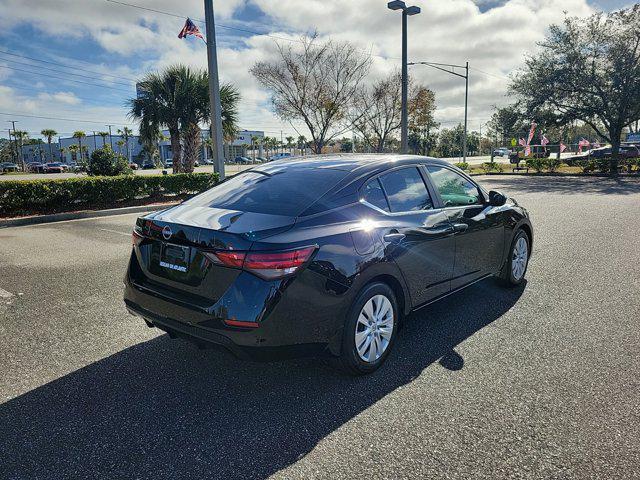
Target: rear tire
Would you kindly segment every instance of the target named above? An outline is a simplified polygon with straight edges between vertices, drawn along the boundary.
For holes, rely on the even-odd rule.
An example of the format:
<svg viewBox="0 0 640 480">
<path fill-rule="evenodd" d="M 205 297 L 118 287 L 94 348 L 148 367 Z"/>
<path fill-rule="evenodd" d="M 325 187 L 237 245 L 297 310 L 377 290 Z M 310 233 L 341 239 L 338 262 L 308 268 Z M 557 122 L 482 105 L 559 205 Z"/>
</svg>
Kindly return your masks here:
<svg viewBox="0 0 640 480">
<path fill-rule="evenodd" d="M 385 283 L 377 282 L 368 285 L 358 294 L 345 321 L 340 357 L 337 358 L 338 368 L 352 375 L 361 375 L 371 373 L 379 368 L 387 358 L 394 344 L 399 324 L 399 312 L 396 298 L 392 289 Z"/>
<path fill-rule="evenodd" d="M 522 228 L 516 232 L 512 241 L 506 261 L 498 277 L 503 286 L 512 287 L 518 286 L 524 282 L 530 255 L 530 240 L 526 232 Z"/>
</svg>

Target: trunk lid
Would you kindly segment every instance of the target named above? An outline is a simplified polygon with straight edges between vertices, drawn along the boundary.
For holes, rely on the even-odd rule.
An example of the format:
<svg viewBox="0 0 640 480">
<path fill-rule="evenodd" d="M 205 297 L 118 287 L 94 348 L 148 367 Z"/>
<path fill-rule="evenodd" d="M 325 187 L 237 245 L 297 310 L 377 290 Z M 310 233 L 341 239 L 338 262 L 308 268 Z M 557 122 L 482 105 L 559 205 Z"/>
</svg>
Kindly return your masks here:
<svg viewBox="0 0 640 480">
<path fill-rule="evenodd" d="M 202 207 L 184 204 L 138 219 L 137 228 L 145 238 L 137 250 L 136 254 L 146 288 L 151 289 L 164 296 L 176 299 L 183 298 L 202 307 L 210 306 L 219 299 L 240 274 L 241 270 L 212 263 L 202 252 L 214 250 L 248 251 L 254 242 L 268 236 L 288 230 L 295 224 L 295 217 L 236 211 L 211 207 Z"/>
</svg>

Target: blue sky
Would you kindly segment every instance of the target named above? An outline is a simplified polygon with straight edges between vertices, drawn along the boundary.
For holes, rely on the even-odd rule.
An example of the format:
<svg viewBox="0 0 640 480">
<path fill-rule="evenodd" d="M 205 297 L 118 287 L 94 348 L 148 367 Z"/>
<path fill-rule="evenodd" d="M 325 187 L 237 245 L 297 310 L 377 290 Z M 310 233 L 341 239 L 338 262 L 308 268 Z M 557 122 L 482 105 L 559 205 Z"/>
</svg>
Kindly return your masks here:
<svg viewBox="0 0 640 480">
<path fill-rule="evenodd" d="M 176 39 L 184 19 L 145 10 L 149 8 L 199 19 L 204 17 L 201 0 L 122 0 L 144 8 L 137 8 L 106 0 L 0 0 L 0 130 L 1 136 L 10 125 L 7 120 L 18 119 L 18 126 L 36 136 L 41 129 L 52 127 L 65 136 L 76 130 L 102 130 L 107 122 L 122 126 L 131 122 L 126 116 L 125 101 L 133 95 L 135 78 L 178 61 L 203 68 L 207 62 L 204 44 L 196 38 Z M 248 71 L 254 61 L 275 59 L 275 40 L 263 33 L 295 41 L 300 35 L 316 30 L 321 37 L 350 41 L 373 54 L 371 79 L 379 78 L 398 68 L 399 44 L 399 22 L 381 0 L 360 0 L 347 3 L 336 0 L 247 0 L 215 1 L 221 79 L 235 84 L 242 93 L 240 124 L 243 128 L 264 130 L 270 136 L 305 133 L 300 125 L 284 123 L 270 112 L 268 94 L 259 87 Z M 470 105 L 471 128 L 477 129 L 490 116 L 492 105 L 505 103 L 506 76 L 520 64 L 524 52 L 535 48 L 535 42 L 542 38 L 549 23 L 561 19 L 563 9 L 575 15 L 587 15 L 595 10 L 619 8 L 629 3 L 616 0 L 566 0 L 562 2 L 522 0 L 451 0 L 437 2 L 415 1 L 423 9 L 422 14 L 410 20 L 410 57 L 459 63 L 469 60 L 472 66 Z M 461 120 L 461 84 L 453 76 L 416 69 L 414 78 L 435 90 L 438 103 L 438 117 L 446 127 Z"/>
</svg>

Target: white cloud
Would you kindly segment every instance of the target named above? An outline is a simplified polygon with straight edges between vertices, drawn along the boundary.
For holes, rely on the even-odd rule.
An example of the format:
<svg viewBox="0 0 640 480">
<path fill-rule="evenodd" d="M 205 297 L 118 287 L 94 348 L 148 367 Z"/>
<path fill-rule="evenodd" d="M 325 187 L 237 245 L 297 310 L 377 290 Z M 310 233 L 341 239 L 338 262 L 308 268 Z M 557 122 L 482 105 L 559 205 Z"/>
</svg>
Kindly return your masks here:
<svg viewBox="0 0 640 480">
<path fill-rule="evenodd" d="M 542 39 L 550 23 L 561 22 L 565 10 L 579 16 L 593 13 L 586 0 L 509 0 L 492 3 L 495 7 L 482 12 L 475 1 L 469 0 L 428 1 L 416 0 L 415 4 L 422 8 L 422 13 L 409 19 L 409 59 L 461 64 L 468 60 L 471 66 L 469 105 L 470 129 L 477 129 L 490 115 L 494 104 L 502 105 L 509 101 L 506 97 L 507 75 L 522 63 L 524 52 L 534 50 L 536 42 Z M 18 28 L 23 21 L 49 35 L 60 37 L 90 37 L 112 54 L 111 59 L 141 53 L 150 60 L 141 63 L 138 73 L 130 68 L 100 64 L 87 68 L 108 74 L 117 72 L 127 79 L 147 70 L 158 69 L 177 61 L 200 67 L 206 67 L 206 51 L 199 39 L 178 40 L 177 33 L 183 24 L 181 19 L 100 0 L 62 0 L 54 2 L 35 0 L 0 0 L 0 29 Z M 317 30 L 321 37 L 352 41 L 363 50 L 374 54 L 370 79 L 378 78 L 399 67 L 400 46 L 400 14 L 386 9 L 386 0 L 345 0 L 250 0 L 252 5 L 261 9 L 266 15 L 274 36 L 291 37 L 290 31 L 307 32 Z M 274 40 L 264 36 L 228 37 L 226 29 L 218 29 L 220 75 L 222 80 L 234 83 L 242 93 L 241 126 L 249 128 L 262 128 L 274 136 L 284 124 L 268 111 L 268 95 L 250 75 L 249 70 L 255 61 L 275 58 Z M 439 109 L 437 115 L 445 126 L 463 119 L 464 83 L 462 79 L 425 67 L 414 66 L 410 71 L 415 80 L 435 90 Z M 201 0 L 137 0 L 133 3 L 198 19 L 204 17 Z M 215 1 L 217 20 L 222 24 L 233 24 L 232 14 L 245 2 L 241 0 Z M 21 107 L 41 109 L 42 104 L 25 98 Z M 87 110 L 83 107 L 77 114 L 86 118 Z M 62 98 L 50 98 L 49 102 L 65 102 Z M 114 77 L 104 76 L 101 80 L 114 82 Z M 67 97 L 67 105 L 73 105 L 73 97 Z M 123 108 L 117 117 L 124 118 Z"/>
<path fill-rule="evenodd" d="M 38 94 L 37 99 L 45 101 L 50 101 L 68 105 L 77 105 L 81 103 L 81 100 L 72 92 L 65 92 L 61 91 L 52 94 L 46 93 L 42 93 Z"/>
</svg>

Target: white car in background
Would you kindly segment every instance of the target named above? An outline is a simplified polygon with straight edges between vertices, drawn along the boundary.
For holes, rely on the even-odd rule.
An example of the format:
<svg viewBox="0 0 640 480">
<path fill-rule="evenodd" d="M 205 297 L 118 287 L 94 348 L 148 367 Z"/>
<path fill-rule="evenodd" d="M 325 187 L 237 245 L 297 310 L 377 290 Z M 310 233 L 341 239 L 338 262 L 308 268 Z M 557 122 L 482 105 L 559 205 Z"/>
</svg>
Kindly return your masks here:
<svg viewBox="0 0 640 480">
<path fill-rule="evenodd" d="M 500 147 L 502 148 L 498 148 L 493 151 L 493 156 L 499 156 L 503 157 L 505 156 L 509 156 L 512 152 L 511 150 L 505 147 Z"/>
</svg>

